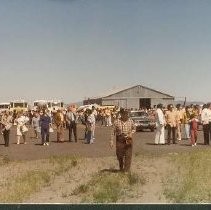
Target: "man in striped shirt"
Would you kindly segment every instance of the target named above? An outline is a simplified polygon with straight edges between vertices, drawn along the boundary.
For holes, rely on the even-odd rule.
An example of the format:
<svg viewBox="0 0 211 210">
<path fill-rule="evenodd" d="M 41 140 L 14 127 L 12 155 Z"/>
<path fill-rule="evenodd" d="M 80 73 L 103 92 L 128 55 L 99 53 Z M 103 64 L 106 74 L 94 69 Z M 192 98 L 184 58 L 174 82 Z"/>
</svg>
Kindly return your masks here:
<svg viewBox="0 0 211 210">
<path fill-rule="evenodd" d="M 117 158 L 119 162 L 120 171 L 128 172 L 130 171 L 132 155 L 132 144 L 133 146 L 132 139 L 132 134 L 135 133 L 136 129 L 134 122 L 130 119 L 129 118 L 129 114 L 127 110 L 123 109 L 121 109 L 120 112 L 121 118 L 114 121 L 114 122 L 111 133 L 110 147 L 113 148 L 114 145 L 113 140 L 115 135 L 116 139 L 116 152 Z"/>
</svg>

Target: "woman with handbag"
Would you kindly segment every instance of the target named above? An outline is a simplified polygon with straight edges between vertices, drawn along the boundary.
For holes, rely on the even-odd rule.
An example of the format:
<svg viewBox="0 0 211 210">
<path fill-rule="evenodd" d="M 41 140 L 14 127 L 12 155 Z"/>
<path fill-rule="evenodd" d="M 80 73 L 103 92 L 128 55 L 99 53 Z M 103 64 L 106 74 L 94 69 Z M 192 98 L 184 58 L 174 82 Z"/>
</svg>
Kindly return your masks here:
<svg viewBox="0 0 211 210">
<path fill-rule="evenodd" d="M 13 119 L 9 112 L 8 111 L 4 111 L 6 112 L 4 113 L 1 120 L 2 128 L 3 138 L 4 136 L 5 147 L 8 147 L 9 145 L 9 141 L 10 129 L 12 126 L 12 119 Z"/>
<path fill-rule="evenodd" d="M 132 157 L 132 148 L 133 144 L 132 139 L 132 134 L 135 133 L 136 129 L 134 122 L 129 118 L 129 114 L 127 110 L 125 109 L 121 109 L 120 112 L 121 118 L 114 121 L 114 123 L 111 134 L 110 146 L 112 149 L 114 144 L 113 141 L 114 135 L 116 138 L 116 153 L 119 164 L 120 171 L 127 172 L 131 171 L 130 170 Z"/>
<path fill-rule="evenodd" d="M 20 144 L 21 135 L 23 137 L 24 143 L 25 145 L 26 143 L 26 136 L 28 129 L 26 125 L 27 122 L 29 122 L 29 118 L 28 118 L 26 113 L 19 113 L 18 112 L 16 121 L 17 127 L 17 144 Z"/>
</svg>

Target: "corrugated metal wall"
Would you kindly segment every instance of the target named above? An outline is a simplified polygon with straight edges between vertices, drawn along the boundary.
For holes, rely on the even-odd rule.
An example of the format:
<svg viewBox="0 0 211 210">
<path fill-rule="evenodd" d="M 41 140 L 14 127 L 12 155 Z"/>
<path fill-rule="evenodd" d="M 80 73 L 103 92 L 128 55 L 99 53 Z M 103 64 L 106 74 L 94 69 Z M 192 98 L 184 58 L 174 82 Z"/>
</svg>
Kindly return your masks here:
<svg viewBox="0 0 211 210">
<path fill-rule="evenodd" d="M 141 86 L 135 86 L 135 87 L 128 89 L 125 90 L 115 94 L 111 95 L 107 97 L 102 98 L 102 105 L 114 105 L 126 108 L 132 108 L 139 109 L 140 107 L 140 99 L 143 98 L 150 98 L 151 100 L 151 107 L 153 107 L 158 104 L 161 103 L 165 106 L 168 106 L 166 105 L 174 102 L 174 99 L 165 94 L 163 94 L 159 92 L 151 90 L 152 89 L 145 88 Z"/>
<path fill-rule="evenodd" d="M 108 99 L 125 98 L 168 98 L 170 97 L 166 95 L 152 90 L 147 88 L 145 88 L 141 86 L 135 86 L 135 87 L 127 89 L 118 93 L 114 94 L 110 96 L 104 97 L 104 99 Z"/>
<path fill-rule="evenodd" d="M 112 100 L 107 99 L 109 100 L 105 99 L 103 99 L 102 101 L 102 105 L 113 105 L 126 108 L 127 106 L 127 99 L 120 99 L 118 100 L 119 99 L 114 100 L 116 99 Z"/>
</svg>

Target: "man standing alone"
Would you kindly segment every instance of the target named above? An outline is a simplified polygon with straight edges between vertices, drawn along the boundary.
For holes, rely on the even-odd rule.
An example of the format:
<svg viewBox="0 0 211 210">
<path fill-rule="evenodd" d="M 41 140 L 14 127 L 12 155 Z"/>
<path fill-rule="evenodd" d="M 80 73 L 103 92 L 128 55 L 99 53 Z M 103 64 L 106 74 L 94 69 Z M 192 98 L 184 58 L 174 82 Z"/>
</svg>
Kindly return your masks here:
<svg viewBox="0 0 211 210">
<path fill-rule="evenodd" d="M 114 135 L 116 138 L 116 153 L 119 164 L 120 171 L 128 172 L 130 171 L 132 155 L 132 148 L 133 144 L 132 139 L 132 135 L 136 130 L 136 128 L 133 121 L 130 118 L 129 120 L 128 111 L 124 109 L 123 108 L 120 112 L 121 118 L 114 121 L 114 123 L 111 134 L 110 147 L 112 148 L 114 144 L 113 145 L 113 141 Z"/>
</svg>

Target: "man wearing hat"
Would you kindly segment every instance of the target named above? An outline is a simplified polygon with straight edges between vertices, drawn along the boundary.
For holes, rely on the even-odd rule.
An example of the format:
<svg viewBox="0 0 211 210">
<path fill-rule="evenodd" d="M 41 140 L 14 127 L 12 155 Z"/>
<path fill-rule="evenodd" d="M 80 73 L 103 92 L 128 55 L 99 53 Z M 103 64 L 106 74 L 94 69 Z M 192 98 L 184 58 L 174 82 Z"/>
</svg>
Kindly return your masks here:
<svg viewBox="0 0 211 210">
<path fill-rule="evenodd" d="M 120 171 L 128 172 L 130 171 L 132 155 L 132 148 L 133 144 L 132 139 L 132 134 L 135 133 L 136 129 L 134 122 L 130 119 L 129 118 L 128 111 L 124 109 L 121 109 L 120 112 L 120 118 L 115 120 L 113 125 L 111 135 L 110 146 L 112 149 L 114 145 L 113 140 L 115 135 L 116 139 L 116 153 L 119 164 Z"/>
<path fill-rule="evenodd" d="M 163 106 L 162 104 L 158 104 L 157 107 L 157 109 L 155 114 L 156 128 L 155 142 L 156 146 L 158 144 L 165 144 L 165 137 L 164 133 L 165 129 L 164 129 L 166 122 L 165 123 L 165 118 L 164 114 L 162 110 Z"/>
</svg>

